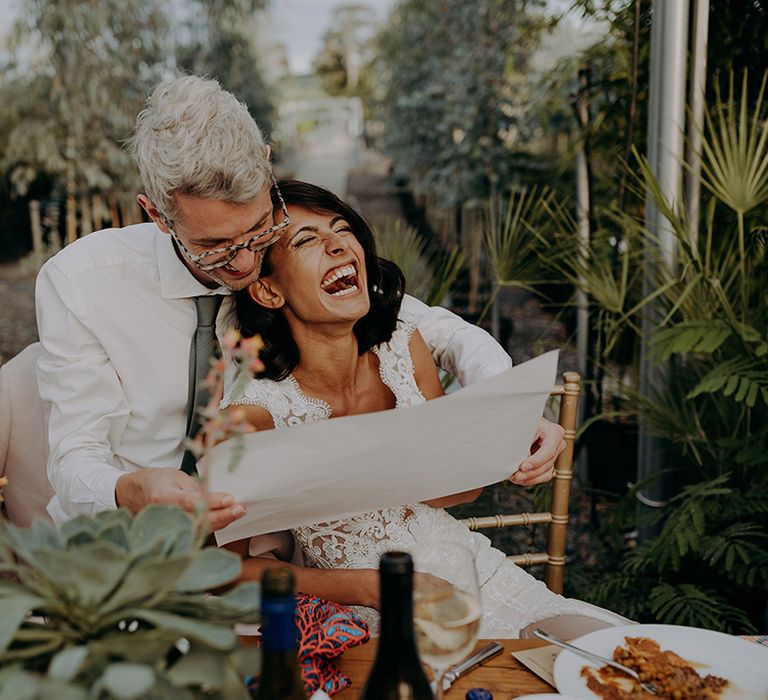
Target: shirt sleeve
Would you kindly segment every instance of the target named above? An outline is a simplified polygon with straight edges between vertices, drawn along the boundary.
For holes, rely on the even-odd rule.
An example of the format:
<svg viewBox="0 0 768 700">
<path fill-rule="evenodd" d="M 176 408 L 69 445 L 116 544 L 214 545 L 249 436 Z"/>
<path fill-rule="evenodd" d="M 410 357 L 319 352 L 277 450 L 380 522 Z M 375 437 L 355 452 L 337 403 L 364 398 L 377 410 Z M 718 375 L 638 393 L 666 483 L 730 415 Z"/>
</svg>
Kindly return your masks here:
<svg viewBox="0 0 768 700">
<path fill-rule="evenodd" d="M 125 472 L 115 467 L 114 446 L 118 444 L 125 428 L 129 410 L 119 379 L 104 348 L 88 325 L 83 301 L 76 285 L 50 260 L 39 273 L 36 286 L 37 319 L 42 351 L 37 368 L 39 390 L 50 411 L 48 433 L 50 452 L 48 462 L 48 476 L 63 511 L 70 517 L 116 508 L 115 487 L 117 481 Z"/>
<path fill-rule="evenodd" d="M 401 310 L 401 316 L 407 320 L 416 322 L 418 329 L 431 351 L 436 364 L 446 371 L 455 375 L 463 387 L 496 375 L 512 367 L 512 360 L 491 335 L 482 329 L 465 321 L 455 314 L 441 307 L 430 307 L 413 297 L 405 295 Z"/>
</svg>

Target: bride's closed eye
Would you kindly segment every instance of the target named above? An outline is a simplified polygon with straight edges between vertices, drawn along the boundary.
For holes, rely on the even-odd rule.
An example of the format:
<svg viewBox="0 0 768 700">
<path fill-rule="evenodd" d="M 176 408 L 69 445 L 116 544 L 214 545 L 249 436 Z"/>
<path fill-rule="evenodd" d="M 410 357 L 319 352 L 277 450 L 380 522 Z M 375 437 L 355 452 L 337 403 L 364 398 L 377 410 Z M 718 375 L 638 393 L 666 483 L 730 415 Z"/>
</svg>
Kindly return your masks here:
<svg viewBox="0 0 768 700">
<path fill-rule="evenodd" d="M 300 239 L 292 241 L 292 247 L 298 248 L 306 244 L 319 239 L 319 237 L 315 234 L 307 234 L 298 238 Z"/>
<path fill-rule="evenodd" d="M 323 237 L 315 233 L 307 233 L 295 238 L 291 243 L 291 248 L 299 248 L 307 244 L 320 241 Z M 353 235 L 352 229 L 348 225 L 334 230 L 334 235 L 342 236 Z"/>
</svg>

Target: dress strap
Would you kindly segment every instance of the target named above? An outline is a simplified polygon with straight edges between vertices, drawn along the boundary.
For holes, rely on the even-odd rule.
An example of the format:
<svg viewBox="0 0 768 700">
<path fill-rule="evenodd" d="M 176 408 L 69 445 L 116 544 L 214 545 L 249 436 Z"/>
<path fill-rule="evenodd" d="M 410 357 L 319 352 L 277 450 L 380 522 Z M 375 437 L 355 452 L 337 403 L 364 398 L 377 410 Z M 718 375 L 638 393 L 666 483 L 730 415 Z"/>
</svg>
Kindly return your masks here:
<svg viewBox="0 0 768 700">
<path fill-rule="evenodd" d="M 425 402 L 425 398 L 418 387 L 415 379 L 413 362 L 409 348 L 410 340 L 416 328 L 416 324 L 410 321 L 399 319 L 395 330 L 390 340 L 371 349 L 379 359 L 379 373 L 383 382 L 394 394 L 396 401 L 396 409 Z"/>
</svg>

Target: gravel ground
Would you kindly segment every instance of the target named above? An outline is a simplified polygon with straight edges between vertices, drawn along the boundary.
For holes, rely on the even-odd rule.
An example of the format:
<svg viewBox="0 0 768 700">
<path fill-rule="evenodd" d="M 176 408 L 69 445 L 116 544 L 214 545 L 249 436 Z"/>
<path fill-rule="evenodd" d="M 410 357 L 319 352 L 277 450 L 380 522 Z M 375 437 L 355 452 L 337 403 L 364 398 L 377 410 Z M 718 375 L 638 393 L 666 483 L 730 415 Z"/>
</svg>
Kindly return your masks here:
<svg viewBox="0 0 768 700">
<path fill-rule="evenodd" d="M 11 358 L 37 339 L 34 304 L 34 286 L 36 273 L 28 271 L 18 262 L 0 263 L 0 298 L 3 302 L 0 318 L 0 363 Z"/>
</svg>

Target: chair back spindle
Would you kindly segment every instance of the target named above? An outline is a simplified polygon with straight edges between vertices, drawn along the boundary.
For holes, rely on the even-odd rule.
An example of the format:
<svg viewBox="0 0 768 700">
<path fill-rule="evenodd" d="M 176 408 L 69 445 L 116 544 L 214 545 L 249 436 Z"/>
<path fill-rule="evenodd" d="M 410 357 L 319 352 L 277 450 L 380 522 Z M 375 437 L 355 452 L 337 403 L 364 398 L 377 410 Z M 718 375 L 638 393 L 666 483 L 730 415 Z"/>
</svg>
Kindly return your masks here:
<svg viewBox="0 0 768 700">
<path fill-rule="evenodd" d="M 548 524 L 546 552 L 530 552 L 507 557 L 519 566 L 545 565 L 545 583 L 553 592 L 562 593 L 563 589 L 566 552 L 567 529 L 569 518 L 569 500 L 573 469 L 574 448 L 578 416 L 578 404 L 581 387 L 581 376 L 576 372 L 564 372 L 563 383 L 554 388 L 550 395 L 560 397 L 558 424 L 564 429 L 565 448 L 556 461 L 554 478 L 551 483 L 552 492 L 550 510 L 546 512 L 520 513 L 512 515 L 498 514 L 466 518 L 462 521 L 472 530 L 536 524 Z"/>
</svg>

